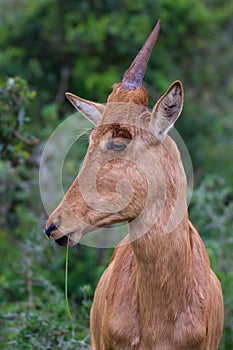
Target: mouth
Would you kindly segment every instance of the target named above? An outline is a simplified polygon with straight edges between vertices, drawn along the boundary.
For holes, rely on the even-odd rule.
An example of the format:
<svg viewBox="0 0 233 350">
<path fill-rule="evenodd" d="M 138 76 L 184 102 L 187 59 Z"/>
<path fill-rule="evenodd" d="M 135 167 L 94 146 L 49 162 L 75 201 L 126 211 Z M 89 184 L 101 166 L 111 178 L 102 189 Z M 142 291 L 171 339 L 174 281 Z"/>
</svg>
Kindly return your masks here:
<svg viewBox="0 0 233 350">
<path fill-rule="evenodd" d="M 77 238 L 77 231 L 64 232 L 62 233 L 59 229 L 58 230 L 59 224 L 55 223 L 51 222 L 53 223 L 48 223 L 50 224 L 45 227 L 44 232 L 47 238 L 56 242 L 58 245 L 63 246 L 68 246 L 72 247 L 78 244 L 79 239 L 73 239 L 74 237 Z"/>
<path fill-rule="evenodd" d="M 55 239 L 55 241 L 58 245 L 62 246 L 66 246 L 68 245 L 69 247 L 73 247 L 79 243 L 75 241 L 69 236 L 71 235 L 65 235 L 57 239 Z"/>
<path fill-rule="evenodd" d="M 47 224 L 44 229 L 44 233 L 49 240 L 54 241 L 59 245 L 65 247 L 70 246 L 68 247 L 73 247 L 77 245 L 84 234 L 89 233 L 87 232 L 93 231 L 93 227 L 91 225 L 89 226 L 84 227 L 84 228 L 79 226 L 77 227 L 65 229 L 59 222 L 53 222 L 50 220 L 48 220 Z"/>
</svg>

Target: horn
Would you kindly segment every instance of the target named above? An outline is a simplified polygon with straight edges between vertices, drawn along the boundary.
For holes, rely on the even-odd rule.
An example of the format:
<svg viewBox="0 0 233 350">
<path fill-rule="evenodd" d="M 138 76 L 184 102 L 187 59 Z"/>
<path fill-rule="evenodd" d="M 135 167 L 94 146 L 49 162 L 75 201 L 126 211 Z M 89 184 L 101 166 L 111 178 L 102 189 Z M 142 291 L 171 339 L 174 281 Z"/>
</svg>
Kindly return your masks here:
<svg viewBox="0 0 233 350">
<path fill-rule="evenodd" d="M 125 90 L 131 91 L 136 89 L 137 86 L 142 86 L 143 78 L 146 70 L 147 64 L 154 46 L 157 40 L 159 34 L 160 26 L 160 21 L 159 19 L 156 25 L 146 41 L 142 48 L 137 55 L 131 65 L 128 69 L 124 74 L 121 84 L 121 88 Z"/>
</svg>

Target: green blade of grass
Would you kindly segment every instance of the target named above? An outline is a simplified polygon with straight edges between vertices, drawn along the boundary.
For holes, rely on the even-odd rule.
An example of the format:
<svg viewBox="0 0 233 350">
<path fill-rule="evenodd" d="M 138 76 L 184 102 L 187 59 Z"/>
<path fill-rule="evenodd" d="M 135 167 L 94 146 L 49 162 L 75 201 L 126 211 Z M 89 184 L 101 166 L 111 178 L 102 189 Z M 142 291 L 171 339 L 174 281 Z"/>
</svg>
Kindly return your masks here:
<svg viewBox="0 0 233 350">
<path fill-rule="evenodd" d="M 68 259 L 69 243 L 69 235 L 68 238 L 66 250 L 65 268 L 65 298 L 66 310 L 68 315 L 71 320 L 72 318 L 72 317 L 69 306 L 68 295 Z"/>
</svg>

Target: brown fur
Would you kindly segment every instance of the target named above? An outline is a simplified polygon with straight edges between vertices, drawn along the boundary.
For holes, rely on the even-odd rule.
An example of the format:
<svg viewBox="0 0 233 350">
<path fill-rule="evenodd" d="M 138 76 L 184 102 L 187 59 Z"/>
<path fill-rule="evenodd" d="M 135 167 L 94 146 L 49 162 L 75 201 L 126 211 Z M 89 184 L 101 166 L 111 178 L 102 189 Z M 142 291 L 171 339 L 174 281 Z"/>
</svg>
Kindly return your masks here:
<svg viewBox="0 0 233 350">
<path fill-rule="evenodd" d="M 194 228 L 189 224 L 189 230 L 184 241 L 179 241 L 180 245 L 174 245 L 174 240 L 164 240 L 162 246 L 158 237 L 156 250 L 150 253 L 151 262 L 147 260 L 143 262 L 143 257 L 138 261 L 135 257 L 134 247 L 128 245 L 117 248 L 112 261 L 102 277 L 97 288 L 91 315 L 92 349 L 135 349 L 146 350 L 150 349 L 167 350 L 185 350 L 190 349 L 211 350 L 218 349 L 219 339 L 221 335 L 222 313 L 222 304 L 214 304 L 215 298 L 221 299 L 221 288 L 216 278 L 211 272 L 207 255 L 204 251 L 203 244 Z M 141 250 L 146 249 L 147 245 L 141 245 Z M 174 239 L 179 232 L 173 234 Z M 181 268 L 184 263 L 185 269 Z"/>
<path fill-rule="evenodd" d="M 176 161 L 168 162 L 168 146 L 163 149 L 162 163 L 164 167 L 169 169 L 170 176 L 167 178 L 169 189 L 165 208 L 158 223 L 143 236 L 131 244 L 116 248 L 112 261 L 102 277 L 96 291 L 91 316 L 92 348 L 98 350 L 102 349 L 179 350 L 193 349 L 198 350 L 217 350 L 222 328 L 223 317 L 221 287 L 216 277 L 210 269 L 209 260 L 203 244 L 197 232 L 188 220 L 186 214 L 178 227 L 170 233 L 163 232 L 169 217 L 176 197 L 176 177 L 182 174 L 177 170 Z M 135 227 L 128 226 L 133 231 Z"/>
<path fill-rule="evenodd" d="M 108 102 L 125 102 L 132 103 L 144 106 L 148 106 L 148 98 L 147 93 L 144 87 L 136 87 L 136 89 L 131 91 L 128 91 L 122 88 L 122 83 L 116 83 L 118 84 L 114 84 L 112 93 L 110 94 L 108 98 Z"/>
<path fill-rule="evenodd" d="M 222 330 L 223 310 L 221 287 L 216 277 L 210 268 L 209 260 L 203 244 L 197 232 L 188 220 L 187 209 L 180 223 L 170 232 L 166 231 L 172 219 L 177 198 L 180 198 L 179 208 L 186 208 L 186 181 L 178 150 L 173 141 L 168 136 L 161 144 L 145 130 L 146 117 L 137 121 L 138 126 L 127 126 L 120 123 L 116 124 L 112 113 L 103 116 L 104 125 L 96 127 L 91 136 L 91 144 L 81 172 L 65 196 L 63 201 L 50 217 L 50 222 L 59 217 L 67 231 L 71 231 L 71 225 L 78 226 L 83 234 L 91 230 L 87 225 L 101 226 L 125 220 L 129 220 L 129 235 L 115 251 L 109 266 L 103 275 L 96 290 L 91 313 L 91 341 L 93 350 L 127 349 L 142 350 L 188 350 L 217 350 Z M 149 208 L 142 219 L 135 220 L 142 211 L 146 203 L 142 199 L 148 197 L 147 181 L 143 173 L 135 163 L 116 158 L 106 163 L 101 167 L 96 180 L 98 191 L 103 199 L 112 199 L 117 195 L 116 184 L 123 178 L 129 178 L 133 186 L 134 195 L 125 209 L 109 216 L 93 196 L 88 198 L 93 205 L 88 207 L 79 189 L 79 184 L 84 176 L 86 183 L 91 182 L 93 165 L 104 155 L 93 144 L 98 145 L 104 140 L 119 135 L 125 134 L 133 140 L 147 145 L 145 149 L 130 143 L 129 153 L 133 153 L 134 147 L 138 147 L 136 157 L 147 162 L 146 166 L 153 171 L 148 173 L 154 184 L 152 188 L 156 193 L 156 197 L 152 194 L 153 202 L 149 203 Z M 164 180 L 157 176 L 154 161 L 150 159 L 150 153 L 144 153 L 151 149 L 164 172 Z M 65 203 L 68 203 L 77 220 L 74 224 L 66 211 Z M 140 232 L 145 222 L 152 223 L 147 233 L 140 237 Z M 154 223 L 154 213 L 160 210 L 160 215 Z M 161 186 L 165 179 L 165 195 Z M 71 240 L 77 241 L 76 235 L 71 235 Z M 61 234 L 55 231 L 54 240 Z M 161 201 L 165 201 L 161 211 L 160 207 Z M 115 106 L 108 106 L 112 112 Z M 132 241 L 134 235 L 139 238 Z M 116 109 L 114 115 L 120 110 Z"/>
</svg>

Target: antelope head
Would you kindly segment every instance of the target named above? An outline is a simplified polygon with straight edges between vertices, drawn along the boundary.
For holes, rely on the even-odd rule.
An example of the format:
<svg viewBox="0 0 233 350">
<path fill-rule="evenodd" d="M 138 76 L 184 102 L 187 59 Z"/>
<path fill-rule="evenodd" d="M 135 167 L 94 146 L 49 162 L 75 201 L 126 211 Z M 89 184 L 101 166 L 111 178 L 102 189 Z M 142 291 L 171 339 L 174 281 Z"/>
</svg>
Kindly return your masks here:
<svg viewBox="0 0 233 350">
<path fill-rule="evenodd" d="M 78 111 L 96 125 L 91 135 L 88 150 L 81 170 L 61 202 L 49 217 L 45 231 L 48 237 L 61 245 L 76 245 L 83 235 L 97 228 L 118 222 L 127 221 L 131 223 L 141 217 L 147 221 L 147 213 L 153 209 L 158 220 L 162 220 L 163 209 L 174 206 L 174 199 L 177 195 L 177 180 L 182 174 L 182 166 L 176 166 L 180 164 L 179 154 L 174 143 L 167 134 L 181 113 L 183 102 L 183 89 L 180 81 L 175 81 L 158 101 L 151 112 L 147 107 L 148 100 L 146 91 L 142 84 L 148 60 L 158 37 L 160 25 L 159 20 L 155 27 L 129 68 L 125 73 L 121 82 L 114 85 L 105 105 L 89 101 L 70 93 L 66 93 L 67 97 Z"/>
</svg>

